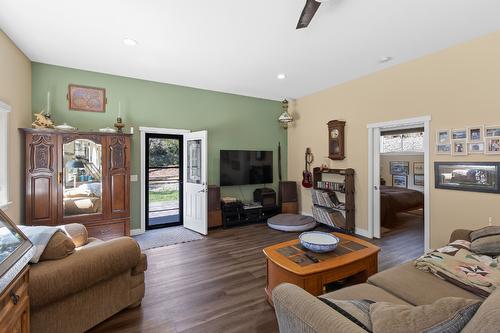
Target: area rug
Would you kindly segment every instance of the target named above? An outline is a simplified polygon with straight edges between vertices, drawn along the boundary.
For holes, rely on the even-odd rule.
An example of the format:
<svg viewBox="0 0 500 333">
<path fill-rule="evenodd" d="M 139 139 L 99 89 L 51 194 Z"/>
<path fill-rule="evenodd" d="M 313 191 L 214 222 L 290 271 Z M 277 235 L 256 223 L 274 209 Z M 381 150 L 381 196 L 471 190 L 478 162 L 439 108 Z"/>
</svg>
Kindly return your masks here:
<svg viewBox="0 0 500 333">
<path fill-rule="evenodd" d="M 132 237 L 139 243 L 141 249 L 144 250 L 167 246 L 182 243 L 200 240 L 205 239 L 205 237 L 193 231 L 187 229 L 181 226 L 177 226 L 173 227 L 158 229 L 148 231 L 143 234 Z"/>
</svg>

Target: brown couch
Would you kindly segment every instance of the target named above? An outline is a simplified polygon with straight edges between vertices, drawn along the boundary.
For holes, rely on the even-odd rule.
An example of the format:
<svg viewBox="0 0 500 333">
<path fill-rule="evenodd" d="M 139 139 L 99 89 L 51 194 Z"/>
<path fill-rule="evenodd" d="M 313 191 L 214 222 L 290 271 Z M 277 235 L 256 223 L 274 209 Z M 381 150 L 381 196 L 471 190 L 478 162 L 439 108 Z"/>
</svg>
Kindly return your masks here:
<svg viewBox="0 0 500 333">
<path fill-rule="evenodd" d="M 141 251 L 136 241 L 128 237 L 123 237 L 103 242 L 94 238 L 88 238 L 85 245 L 78 247 L 74 253 L 62 259 L 42 261 L 30 267 L 29 288 L 31 323 L 31 331 L 37 333 L 49 332 L 54 333 L 84 332 L 123 309 L 139 306 L 145 293 L 144 274 L 147 267 L 147 258 Z"/>
<path fill-rule="evenodd" d="M 419 305 L 430 304 L 443 297 L 457 297 L 473 299 L 482 299 L 476 295 L 438 278 L 429 273 L 421 271 L 415 268 L 412 261 L 374 275 L 365 283 L 348 287 L 323 295 L 323 297 L 338 300 L 367 299 L 377 302 L 388 302 L 407 305 Z M 273 301 L 281 333 L 320 333 L 327 332 L 346 333 L 367 332 L 312 295 L 292 284 L 282 284 L 273 290 Z M 500 332 L 500 325 L 498 319 L 500 315 L 500 289 L 489 296 L 462 332 L 466 333 L 479 332 Z M 469 235 L 471 231 L 465 230 L 456 230 L 451 236 L 450 242 L 459 239 L 470 240 Z"/>
</svg>

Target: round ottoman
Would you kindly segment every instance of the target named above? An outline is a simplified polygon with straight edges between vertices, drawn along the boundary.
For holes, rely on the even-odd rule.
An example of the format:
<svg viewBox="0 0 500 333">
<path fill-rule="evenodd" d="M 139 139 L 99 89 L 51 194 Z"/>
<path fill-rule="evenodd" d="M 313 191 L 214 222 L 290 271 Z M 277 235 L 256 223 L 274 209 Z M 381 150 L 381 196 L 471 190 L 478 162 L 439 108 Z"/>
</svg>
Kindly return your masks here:
<svg viewBox="0 0 500 333">
<path fill-rule="evenodd" d="M 297 232 L 310 230 L 316 227 L 316 221 L 312 217 L 295 214 L 280 214 L 273 217 L 269 218 L 267 223 L 270 228 L 281 231 L 288 232 Z"/>
</svg>

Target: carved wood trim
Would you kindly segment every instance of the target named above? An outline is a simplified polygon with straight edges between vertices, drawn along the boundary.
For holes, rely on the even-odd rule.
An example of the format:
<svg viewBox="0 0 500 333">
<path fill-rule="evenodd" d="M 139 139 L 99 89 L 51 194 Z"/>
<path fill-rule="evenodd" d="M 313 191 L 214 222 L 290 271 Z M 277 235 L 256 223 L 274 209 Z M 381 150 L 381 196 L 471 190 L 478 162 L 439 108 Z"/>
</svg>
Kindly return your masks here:
<svg viewBox="0 0 500 333">
<path fill-rule="evenodd" d="M 84 139 L 92 141 L 97 144 L 101 144 L 102 146 L 102 137 L 97 135 L 86 135 L 74 134 L 70 134 L 68 135 L 64 135 L 62 136 L 63 144 L 66 144 L 73 141 L 78 140 L 84 140 Z"/>
<path fill-rule="evenodd" d="M 29 172 L 31 173 L 36 172 L 44 172 L 53 173 L 54 171 L 53 165 L 54 155 L 54 148 L 53 137 L 50 135 L 33 135 L 32 139 L 32 143 L 30 143 L 30 165 Z"/>
<path fill-rule="evenodd" d="M 126 167 L 125 163 L 126 159 L 126 149 L 125 138 L 116 136 L 111 138 L 111 143 L 109 147 L 110 158 L 109 159 L 110 163 L 109 170 L 116 170 L 125 169 Z"/>
</svg>

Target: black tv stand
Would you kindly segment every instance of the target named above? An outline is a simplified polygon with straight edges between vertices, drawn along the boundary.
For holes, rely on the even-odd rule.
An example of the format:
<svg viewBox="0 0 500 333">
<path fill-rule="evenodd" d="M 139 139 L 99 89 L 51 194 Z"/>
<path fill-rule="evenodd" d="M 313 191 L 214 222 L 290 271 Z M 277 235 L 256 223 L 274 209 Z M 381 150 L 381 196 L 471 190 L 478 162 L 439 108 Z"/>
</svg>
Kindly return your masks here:
<svg viewBox="0 0 500 333">
<path fill-rule="evenodd" d="M 221 203 L 223 226 L 224 228 L 255 223 L 267 222 L 267 219 L 279 213 L 279 209 L 278 206 L 263 206 L 259 204 L 245 204 L 240 201 L 229 203 Z"/>
</svg>

